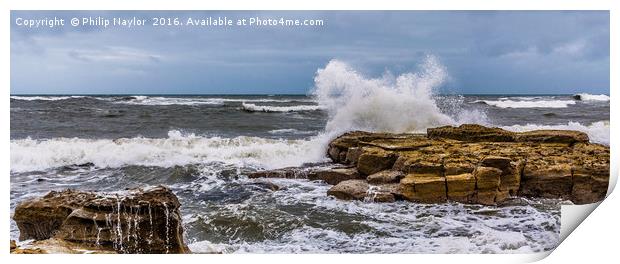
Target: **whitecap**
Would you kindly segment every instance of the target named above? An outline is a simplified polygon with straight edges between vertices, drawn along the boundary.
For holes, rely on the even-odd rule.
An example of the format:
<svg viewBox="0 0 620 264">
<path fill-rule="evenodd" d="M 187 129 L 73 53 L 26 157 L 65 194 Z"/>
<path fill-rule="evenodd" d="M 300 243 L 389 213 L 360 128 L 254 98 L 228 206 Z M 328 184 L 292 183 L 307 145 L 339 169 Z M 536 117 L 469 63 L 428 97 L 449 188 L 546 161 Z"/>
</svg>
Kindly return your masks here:
<svg viewBox="0 0 620 264">
<path fill-rule="evenodd" d="M 588 101 L 610 101 L 610 97 L 608 95 L 602 94 L 596 95 L 585 93 L 581 93 L 574 95 L 574 97 L 579 100 Z"/>
<path fill-rule="evenodd" d="M 530 99 L 526 100 L 476 100 L 471 103 L 483 103 L 488 105 L 497 107 L 502 108 L 564 108 L 577 103 L 573 100 L 533 100 Z"/>
<path fill-rule="evenodd" d="M 247 103 L 242 103 L 242 108 L 244 111 L 255 112 L 292 112 L 309 111 L 313 111 L 322 110 L 323 107 L 316 105 L 305 105 L 283 106 L 277 106 L 259 105 Z"/>
<path fill-rule="evenodd" d="M 269 99 L 259 98 L 255 99 L 247 98 L 221 98 L 211 97 L 207 98 L 203 97 L 176 97 L 154 96 L 132 96 L 132 100 L 127 100 L 117 101 L 118 104 L 143 105 L 161 106 L 174 105 L 184 105 L 188 106 L 199 105 L 222 105 L 228 102 L 235 102 L 239 103 L 252 102 L 280 103 L 303 102 L 313 102 L 314 100 L 310 98 L 277 99 Z"/>
<path fill-rule="evenodd" d="M 189 106 L 198 105 L 221 105 L 225 102 L 217 98 L 191 98 L 187 97 L 183 98 L 177 97 L 160 97 L 138 96 L 134 96 L 134 99 L 129 100 L 125 101 L 121 101 L 115 102 L 119 104 L 142 105 L 160 106 L 177 105 L 185 105 Z"/>
<path fill-rule="evenodd" d="M 52 138 L 39 140 L 30 138 L 22 139 L 14 139 L 10 141 L 11 165 L 11 172 L 18 172 L 44 170 L 69 165 L 91 163 L 98 167 L 108 167 L 115 168 L 130 165 L 138 165 L 167 167 L 197 163 L 220 162 L 242 166 L 262 168 L 276 168 L 290 166 L 298 166 L 308 162 L 319 162 L 325 159 L 324 149 L 327 143 L 327 138 L 321 135 L 307 139 L 291 140 L 241 136 L 233 138 L 205 137 L 173 130 L 169 132 L 167 138 L 146 138 L 142 137 L 113 139 Z"/>
<path fill-rule="evenodd" d="M 10 96 L 10 99 L 16 100 L 31 101 L 39 100 L 44 101 L 54 101 L 71 99 L 82 98 L 87 97 L 85 96 Z"/>
</svg>

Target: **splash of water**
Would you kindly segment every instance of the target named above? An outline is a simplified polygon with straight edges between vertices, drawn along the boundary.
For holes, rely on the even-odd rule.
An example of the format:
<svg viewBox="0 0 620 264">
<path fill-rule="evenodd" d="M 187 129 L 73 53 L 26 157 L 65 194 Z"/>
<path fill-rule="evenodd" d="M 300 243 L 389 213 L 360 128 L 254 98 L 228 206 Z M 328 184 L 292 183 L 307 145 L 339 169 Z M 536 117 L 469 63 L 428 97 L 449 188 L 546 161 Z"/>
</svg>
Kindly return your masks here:
<svg viewBox="0 0 620 264">
<path fill-rule="evenodd" d="M 359 130 L 393 132 L 423 132 L 430 127 L 458 123 L 454 119 L 441 111 L 434 98 L 437 89 L 445 83 L 448 78 L 447 69 L 433 56 L 428 56 L 419 66 L 419 72 L 405 73 L 396 77 L 386 74 L 379 78 L 367 78 L 342 61 L 332 60 L 324 68 L 317 71 L 313 93 L 318 100 L 319 105 L 328 110 L 329 118 L 325 130 L 329 133 L 340 133 L 351 130 Z"/>
</svg>

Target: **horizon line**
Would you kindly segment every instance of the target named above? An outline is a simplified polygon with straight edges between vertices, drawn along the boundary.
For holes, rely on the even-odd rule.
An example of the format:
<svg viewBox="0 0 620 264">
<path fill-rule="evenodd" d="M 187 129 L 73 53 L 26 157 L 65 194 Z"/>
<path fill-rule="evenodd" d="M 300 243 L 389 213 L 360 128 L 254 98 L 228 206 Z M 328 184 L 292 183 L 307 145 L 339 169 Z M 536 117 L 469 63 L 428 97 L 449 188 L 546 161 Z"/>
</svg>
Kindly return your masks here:
<svg viewBox="0 0 620 264">
<path fill-rule="evenodd" d="M 311 94 L 303 93 L 232 93 L 228 94 L 208 93 L 125 93 L 52 93 L 47 94 L 43 93 L 24 93 L 22 94 L 10 94 L 10 96 L 312 96 Z M 456 93 L 437 93 L 441 96 L 446 95 L 481 96 L 524 96 L 528 95 L 535 96 L 564 95 L 591 94 L 589 93 L 464 93 L 460 94 Z M 592 94 L 601 94 L 609 96 L 611 94 L 601 93 L 594 93 Z"/>
</svg>

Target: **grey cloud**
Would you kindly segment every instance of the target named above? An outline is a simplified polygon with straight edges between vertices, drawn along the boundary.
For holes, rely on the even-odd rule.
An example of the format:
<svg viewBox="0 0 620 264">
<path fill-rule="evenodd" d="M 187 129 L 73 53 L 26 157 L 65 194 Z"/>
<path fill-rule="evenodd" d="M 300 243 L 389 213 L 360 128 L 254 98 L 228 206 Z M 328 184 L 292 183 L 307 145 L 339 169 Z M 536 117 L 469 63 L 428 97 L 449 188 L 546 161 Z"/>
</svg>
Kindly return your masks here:
<svg viewBox="0 0 620 264">
<path fill-rule="evenodd" d="M 587 86 L 594 92 L 609 92 L 609 12 L 602 11 L 323 11 L 42 11 L 12 11 L 11 18 L 21 16 L 30 18 L 56 16 L 65 18 L 91 16 L 148 18 L 153 16 L 176 17 L 226 16 L 230 18 L 253 17 L 321 18 L 326 21 L 325 27 L 305 28 L 261 28 L 147 27 L 128 30 L 68 27 L 50 30 L 30 30 L 11 25 L 11 93 L 42 93 L 65 92 L 95 91 L 99 93 L 113 92 L 120 89 L 126 93 L 141 93 L 153 91 L 161 93 L 215 93 L 219 92 L 304 93 L 311 88 L 314 72 L 333 58 L 345 60 L 369 75 L 381 75 L 387 70 L 397 74 L 413 70 L 425 54 L 434 54 L 446 65 L 454 81 L 448 88 L 468 93 L 487 92 L 528 92 L 555 87 L 552 92 L 570 93 Z M 55 78 L 64 75 L 72 78 Z M 546 71 L 544 78 L 539 75 Z"/>
<path fill-rule="evenodd" d="M 69 56 L 77 60 L 89 62 L 117 62 L 140 63 L 160 62 L 162 55 L 152 54 L 141 50 L 124 47 L 106 47 L 101 49 L 79 50 L 72 50 L 68 52 Z"/>
</svg>

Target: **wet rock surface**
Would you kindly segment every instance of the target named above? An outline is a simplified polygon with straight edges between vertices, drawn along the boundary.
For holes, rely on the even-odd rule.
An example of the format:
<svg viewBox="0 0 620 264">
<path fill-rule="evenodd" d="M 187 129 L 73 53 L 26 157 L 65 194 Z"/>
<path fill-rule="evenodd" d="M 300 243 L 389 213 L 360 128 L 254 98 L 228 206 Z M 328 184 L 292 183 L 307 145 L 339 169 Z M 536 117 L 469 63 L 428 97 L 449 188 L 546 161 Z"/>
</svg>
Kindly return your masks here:
<svg viewBox="0 0 620 264">
<path fill-rule="evenodd" d="M 15 241 L 12 240 L 10 253 L 13 254 L 116 254 L 117 252 L 113 250 L 93 247 L 81 244 L 53 238 L 50 239 L 29 241 L 20 245 L 14 244 Z"/>
<path fill-rule="evenodd" d="M 337 168 L 325 170 L 320 170 L 314 171 L 308 174 L 308 180 L 320 180 L 324 181 L 329 184 L 335 185 L 343 181 L 357 179 L 364 179 L 364 177 L 358 172 L 356 168 L 352 167 L 348 168 Z"/>
<path fill-rule="evenodd" d="M 361 180 L 347 180 L 339 183 L 328 190 L 327 194 L 343 200 L 362 200 L 370 202 L 393 202 L 401 197 L 398 187 L 392 184 L 378 185 L 369 185 L 365 180 Z"/>
<path fill-rule="evenodd" d="M 587 134 L 576 131 L 554 130 L 541 130 L 526 132 L 514 132 L 477 125 L 462 125 L 458 127 L 448 126 L 428 129 L 427 134 L 404 134 L 374 133 L 358 131 L 346 133 L 330 142 L 327 154 L 334 162 L 351 168 L 329 169 L 320 173 L 321 177 L 305 177 L 314 180 L 321 180 L 334 185 L 327 194 L 343 200 L 367 200 L 374 195 L 376 201 L 388 202 L 400 199 L 424 203 L 439 203 L 449 201 L 490 205 L 501 203 L 511 196 L 554 198 L 569 200 L 577 204 L 593 203 L 602 200 L 606 196 L 609 178 L 610 154 L 608 146 L 590 143 Z M 268 175 L 272 172 L 258 172 Z"/>
<path fill-rule="evenodd" d="M 58 192 L 53 191 L 42 197 L 23 202 L 17 205 L 13 217 L 20 231 L 20 241 L 34 239 L 39 245 L 52 244 L 57 248 L 79 248 L 120 253 L 188 253 L 189 251 L 183 240 L 183 231 L 179 209 L 180 205 L 178 199 L 168 188 L 160 186 L 146 188 L 134 189 L 112 193 L 102 193 L 67 190 Z M 45 252 L 45 247 L 40 248 Z"/>
</svg>

